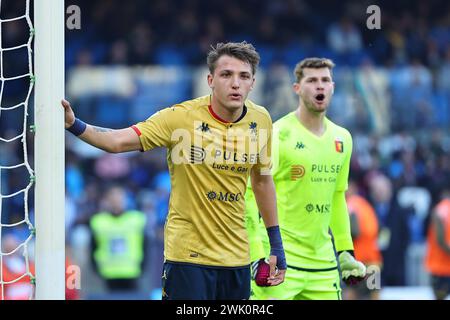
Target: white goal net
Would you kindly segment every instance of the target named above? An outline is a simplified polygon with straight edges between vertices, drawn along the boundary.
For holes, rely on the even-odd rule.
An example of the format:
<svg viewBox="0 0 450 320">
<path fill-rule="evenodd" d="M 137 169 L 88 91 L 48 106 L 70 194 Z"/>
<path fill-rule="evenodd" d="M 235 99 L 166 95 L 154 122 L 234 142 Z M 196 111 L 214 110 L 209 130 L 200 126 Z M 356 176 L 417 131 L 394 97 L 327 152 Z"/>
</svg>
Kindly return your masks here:
<svg viewBox="0 0 450 320">
<path fill-rule="evenodd" d="M 56 0 L 0 0 L 0 217 L 0 300 L 9 299 L 64 299 L 65 285 L 64 201 L 64 115 L 60 102 L 64 95 L 64 1 Z"/>
<path fill-rule="evenodd" d="M 0 79 L 1 83 L 0 92 L 0 122 L 5 128 L 7 119 L 2 122 L 2 118 L 9 118 L 9 113 L 23 114 L 22 123 L 13 130 L 0 130 L 5 136 L 0 136 L 0 151 L 3 155 L 0 163 L 0 299 L 13 299 L 26 294 L 31 298 L 34 284 L 34 276 L 30 267 L 29 245 L 34 235 L 34 227 L 30 219 L 28 197 L 34 181 L 34 173 L 28 159 L 27 135 L 30 130 L 28 116 L 30 100 L 34 85 L 32 50 L 32 43 L 34 35 L 34 31 L 30 15 L 30 0 L 24 0 L 24 12 L 14 17 L 5 17 L 2 13 L 2 6 L 6 2 L 0 0 Z M 27 93 L 23 100 L 13 105 L 8 105 L 4 98 L 8 93 L 9 84 L 21 79 L 29 82 Z M 7 41 L 3 41 L 3 34 L 8 34 L 9 30 L 24 22 L 28 27 L 28 41 L 9 47 Z M 10 224 L 10 212 L 2 209 L 2 204 L 7 201 L 21 196 L 23 203 L 23 215 L 20 220 Z M 12 188 L 1 188 L 2 186 L 8 186 L 6 182 L 12 170 L 16 170 L 25 167 L 29 177 L 28 181 L 17 181 L 18 190 L 9 190 Z M 23 51 L 27 50 L 27 72 L 20 74 L 9 74 L 10 65 L 16 62 L 11 59 L 18 59 Z M 15 243 L 8 236 L 13 234 L 15 228 L 24 225 L 28 226 L 29 234 L 23 242 Z M 22 157 L 9 157 L 6 153 L 12 151 L 7 145 L 21 143 Z M 19 163 L 9 163 L 17 159 Z M 16 259 L 23 258 L 22 262 Z"/>
</svg>

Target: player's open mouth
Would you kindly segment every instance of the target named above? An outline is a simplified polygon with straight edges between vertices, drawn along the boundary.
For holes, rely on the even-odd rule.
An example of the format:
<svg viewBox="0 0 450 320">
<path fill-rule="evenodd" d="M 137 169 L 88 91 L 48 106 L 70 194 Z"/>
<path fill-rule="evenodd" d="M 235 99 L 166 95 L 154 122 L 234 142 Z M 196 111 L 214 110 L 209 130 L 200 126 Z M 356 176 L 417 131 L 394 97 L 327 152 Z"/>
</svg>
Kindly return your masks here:
<svg viewBox="0 0 450 320">
<path fill-rule="evenodd" d="M 325 95 L 323 94 L 319 94 L 315 96 L 315 99 L 317 103 L 321 104 L 323 103 L 325 99 Z"/>
<path fill-rule="evenodd" d="M 243 97 L 239 94 L 231 94 L 229 95 L 231 99 L 236 100 L 242 99 L 240 98 Z"/>
<path fill-rule="evenodd" d="M 325 95 L 323 94 L 319 94 L 314 98 L 318 101 L 323 101 L 325 99 Z"/>
</svg>

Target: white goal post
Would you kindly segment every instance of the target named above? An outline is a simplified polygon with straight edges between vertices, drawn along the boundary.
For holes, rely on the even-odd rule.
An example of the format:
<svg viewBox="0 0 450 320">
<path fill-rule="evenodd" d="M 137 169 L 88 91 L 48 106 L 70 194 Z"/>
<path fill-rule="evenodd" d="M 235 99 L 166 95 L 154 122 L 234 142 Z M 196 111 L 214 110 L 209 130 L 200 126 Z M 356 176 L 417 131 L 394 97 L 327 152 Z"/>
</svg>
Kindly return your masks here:
<svg viewBox="0 0 450 320">
<path fill-rule="evenodd" d="M 65 153 L 65 137 L 63 109 L 59 103 L 65 94 L 64 59 L 64 44 L 65 18 L 64 1 L 58 0 L 35 0 L 34 5 L 34 20 L 35 40 L 34 44 L 35 90 L 35 184 L 35 216 L 36 238 L 35 256 L 36 278 L 36 299 L 45 299 L 60 300 L 65 299 L 65 177 L 64 171 Z"/>
</svg>

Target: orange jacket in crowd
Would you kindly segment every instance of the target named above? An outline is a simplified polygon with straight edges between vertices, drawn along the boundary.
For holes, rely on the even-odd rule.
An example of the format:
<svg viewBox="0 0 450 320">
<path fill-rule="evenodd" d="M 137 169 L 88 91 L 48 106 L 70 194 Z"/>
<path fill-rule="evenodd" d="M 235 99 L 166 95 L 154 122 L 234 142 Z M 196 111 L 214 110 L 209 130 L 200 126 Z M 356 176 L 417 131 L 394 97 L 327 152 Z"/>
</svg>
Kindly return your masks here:
<svg viewBox="0 0 450 320">
<path fill-rule="evenodd" d="M 26 276 L 16 282 L 4 285 L 4 298 L 2 295 L 2 291 L 0 286 L 0 300 L 29 300 L 33 292 L 33 285 L 31 284 L 29 276 Z M 26 273 L 26 269 L 25 260 L 21 257 L 4 257 L 3 270 L 3 282 L 9 282 L 19 278 Z M 67 288 L 67 280 L 70 275 L 67 272 L 68 268 L 71 264 L 70 258 L 66 258 L 66 285 L 65 296 L 66 300 L 75 300 L 79 299 L 79 291 L 75 288 Z M 34 276 L 35 272 L 34 264 L 30 261 L 29 265 L 30 267 L 30 271 Z"/>
<path fill-rule="evenodd" d="M 77 300 L 80 298 L 79 294 L 79 290 L 76 288 L 69 288 L 71 281 L 68 281 L 70 276 L 71 276 L 68 272 L 69 268 L 72 264 L 72 262 L 68 256 L 66 254 L 66 265 L 65 263 L 66 270 L 65 277 L 66 281 L 66 285 L 65 296 L 66 300 Z"/>
<path fill-rule="evenodd" d="M 428 246 L 425 260 L 425 264 L 428 271 L 434 275 L 450 277 L 450 254 L 444 251 L 438 244 L 434 221 L 432 221 L 428 232 L 427 243 Z M 436 207 L 433 214 L 436 214 L 440 219 L 443 224 L 445 238 L 445 242 L 450 245 L 450 199 L 443 199 Z"/>
<path fill-rule="evenodd" d="M 379 250 L 377 242 L 378 236 L 378 223 L 376 214 L 373 208 L 367 200 L 358 195 L 351 195 L 347 197 L 347 205 L 350 214 L 356 215 L 359 228 L 359 236 L 353 239 L 355 257 L 360 261 L 367 265 L 375 264 L 380 266 L 382 262 L 382 257 Z"/>
<path fill-rule="evenodd" d="M 0 287 L 0 300 L 28 300 L 31 298 L 33 290 L 33 286 L 30 281 L 30 276 L 26 276 L 16 282 L 9 284 L 4 284 L 4 297 L 2 297 L 2 291 Z M 26 267 L 24 259 L 21 257 L 4 257 L 3 265 L 1 266 L 3 271 L 3 282 L 10 282 L 15 280 L 19 278 L 26 273 Z M 34 265 L 31 261 L 29 265 L 30 269 L 30 273 L 34 274 Z"/>
</svg>

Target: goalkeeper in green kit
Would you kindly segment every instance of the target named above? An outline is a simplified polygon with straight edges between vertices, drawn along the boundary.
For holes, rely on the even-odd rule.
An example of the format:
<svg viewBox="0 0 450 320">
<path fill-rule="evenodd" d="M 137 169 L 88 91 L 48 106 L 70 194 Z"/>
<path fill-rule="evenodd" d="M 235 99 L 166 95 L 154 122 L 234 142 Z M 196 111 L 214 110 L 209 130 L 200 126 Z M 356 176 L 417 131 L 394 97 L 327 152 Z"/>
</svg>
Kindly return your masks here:
<svg viewBox="0 0 450 320">
<path fill-rule="evenodd" d="M 284 283 L 274 287 L 266 286 L 267 265 L 264 258 L 268 256 L 270 248 L 264 226 L 260 218 L 252 190 L 248 189 L 246 195 L 246 223 L 249 235 L 252 270 L 252 299 L 272 299 L 289 300 L 318 299 L 322 300 L 341 299 L 340 277 L 338 267 L 338 259 L 342 278 L 347 284 L 365 279 L 366 267 L 354 258 L 349 216 L 345 199 L 352 148 L 352 139 L 349 132 L 326 118 L 326 111 L 334 91 L 334 85 L 331 72 L 334 65 L 331 60 L 319 58 L 307 58 L 296 65 L 295 72 L 296 81 L 293 86 L 295 92 L 299 97 L 299 108 L 274 123 L 273 154 L 273 177 L 276 188 L 279 222 L 288 266 Z M 333 246 L 330 230 L 333 235 L 337 258 Z"/>
</svg>

